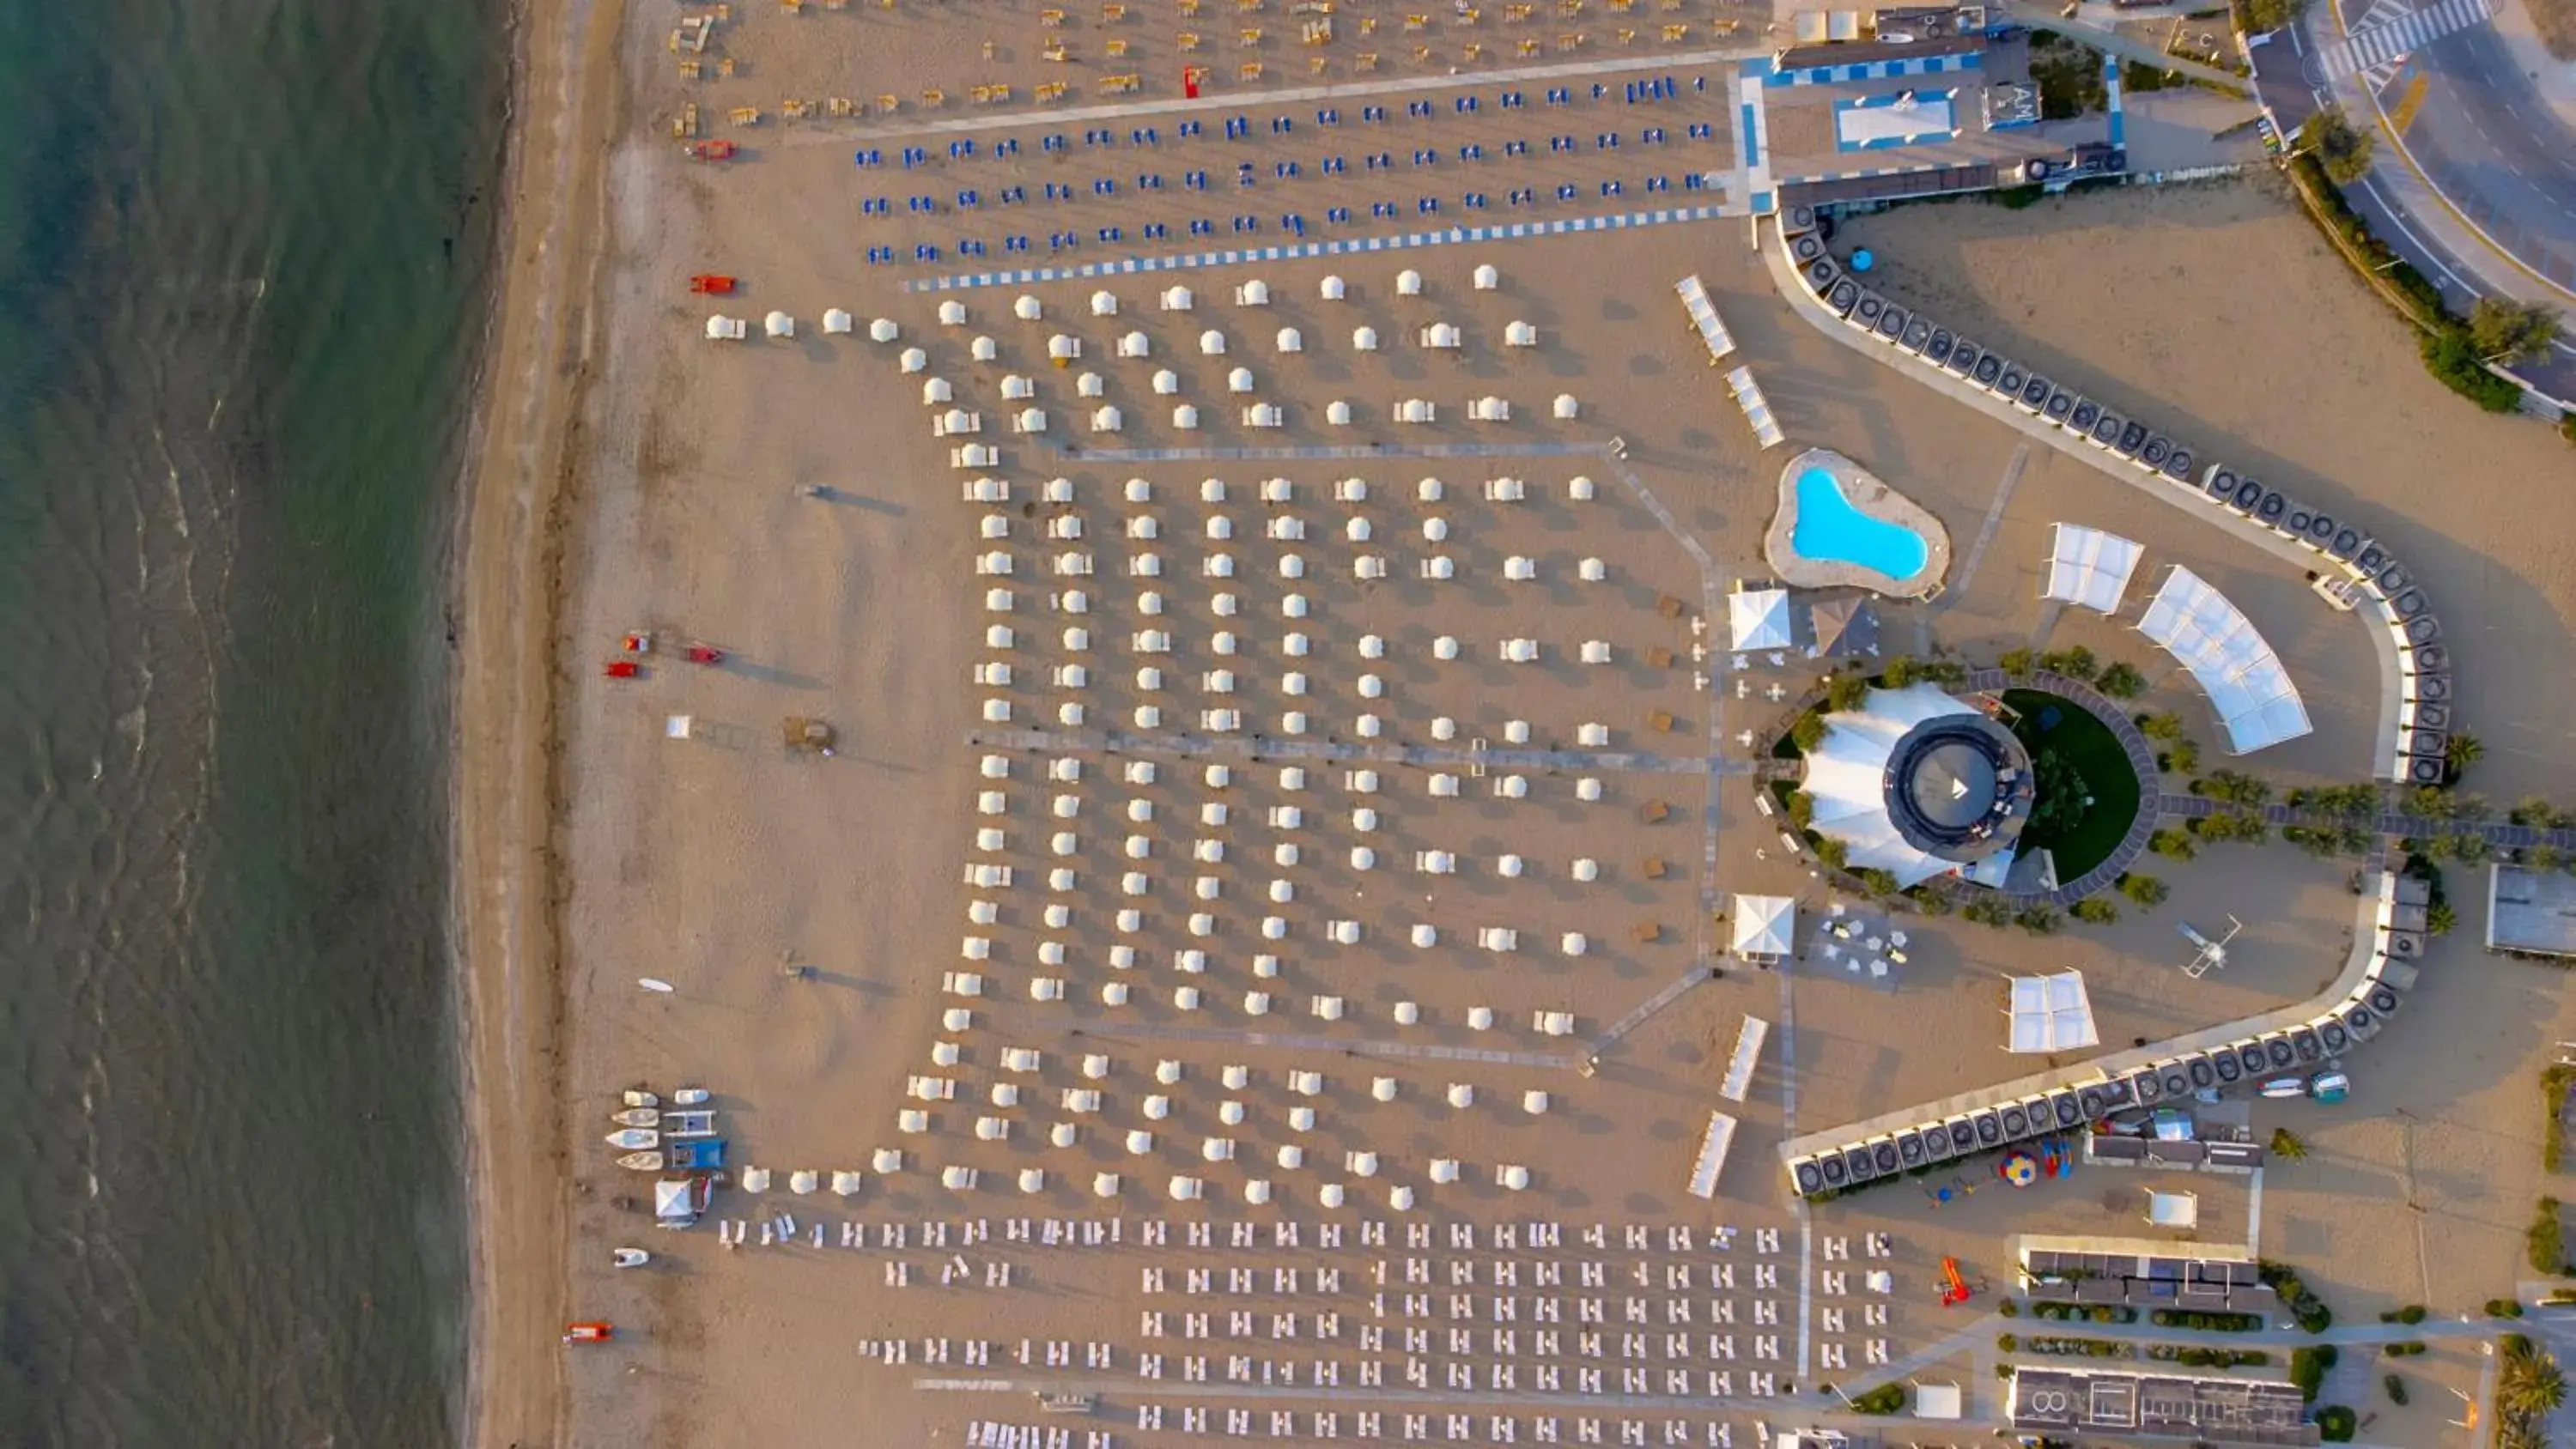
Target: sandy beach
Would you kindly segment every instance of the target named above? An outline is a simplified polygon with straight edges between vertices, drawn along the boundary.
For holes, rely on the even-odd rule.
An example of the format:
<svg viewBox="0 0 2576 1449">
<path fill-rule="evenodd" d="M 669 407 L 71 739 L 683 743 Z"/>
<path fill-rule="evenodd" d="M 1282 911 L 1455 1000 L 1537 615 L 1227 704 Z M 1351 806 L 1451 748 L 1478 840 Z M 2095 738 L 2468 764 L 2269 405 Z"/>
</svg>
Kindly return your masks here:
<svg viewBox="0 0 2576 1449">
<path fill-rule="evenodd" d="M 2026 1070 L 1995 1049 L 2001 977 L 2077 964 L 2090 974 L 2110 1048 L 2302 997 L 2335 974 L 2352 921 L 2343 864 L 2238 846 L 2167 866 L 2177 905 L 2053 939 L 1934 922 L 1892 993 L 1801 964 L 1693 984 L 1725 890 L 1828 898 L 1753 808 L 1750 781 L 1705 767 L 1817 677 L 1814 663 L 1748 664 L 1748 691 L 1697 687 L 1711 594 L 1755 576 L 1782 454 L 1758 452 L 1673 298 L 1678 277 L 1701 275 L 1797 444 L 1841 450 L 1936 515 L 1966 556 L 1937 606 L 1883 605 L 1891 653 L 2084 645 L 2133 663 L 2211 747 L 2206 699 L 2129 629 L 2034 598 L 2048 524 L 2069 518 L 2129 534 L 2225 587 L 2297 669 L 2317 731 L 2258 760 L 2285 784 L 2359 778 L 2376 747 L 2378 676 L 2358 623 L 2328 614 L 2295 571 L 1957 408 L 1818 336 L 1778 301 L 1736 221 L 965 291 L 963 324 L 859 257 L 879 237 L 929 245 L 932 224 L 874 217 L 840 131 L 742 129 L 747 158 L 722 170 L 678 159 L 671 115 L 969 73 L 955 28 L 898 28 L 860 45 L 853 15 L 758 15 L 727 35 L 744 75 L 688 87 L 670 79 L 666 15 L 540 4 L 527 25 L 505 291 L 467 552 L 460 888 L 476 1146 L 478 1442 L 772 1445 L 872 1426 L 883 1442 L 956 1442 L 969 1417 L 1034 1417 L 1027 1395 L 922 1393 L 916 1378 L 989 1371 L 1101 1388 L 1123 1443 L 1180 1442 L 1135 1426 L 1142 1362 L 1190 1354 L 1183 1273 L 1230 1262 L 1299 1300 L 1217 1352 L 1275 1361 L 1308 1396 L 1409 1355 L 1355 1350 L 1371 1274 L 1423 1272 L 1491 1297 L 1543 1271 L 1535 1225 L 1564 1224 L 1566 1260 L 1743 1318 L 1742 1362 L 1691 1362 L 1689 1424 L 1744 1433 L 1756 1377 L 1950 1331 L 1924 1289 L 1945 1254 L 2001 1278 L 2019 1222 L 1999 1192 L 1935 1218 L 1904 1188 L 1815 1214 L 1819 1236 L 1893 1235 L 1891 1317 L 1799 1320 L 1800 1233 L 1773 1155 L 1783 1137 Z M 1848 228 L 1884 258 L 1887 285 L 2342 507 L 2369 510 L 2445 600 L 2496 795 L 2570 786 L 2547 689 L 2569 617 L 2550 437 L 2455 407 L 2294 215 L 2249 186 L 1895 212 Z M 2372 1309 L 2428 1292 L 2449 1312 L 2511 1286 L 2519 1214 L 2540 1176 L 2525 1132 L 2399 1133 L 2378 1102 L 2436 1123 L 2526 1123 L 2529 1055 L 2551 1033 L 2540 971 L 2479 957 L 2472 919 L 2438 949 L 2424 1007 L 2371 1048 L 2370 1113 L 2317 1118 L 2311 1178 L 2277 1175 L 2266 1246 Z M 599 1146 L 606 1104 L 634 1084 L 707 1086 L 743 1166 L 861 1174 L 854 1196 L 721 1193 L 716 1217 L 759 1226 L 760 1249 L 651 1230 L 643 1186 Z M 1682 1190 L 1728 1051 L 1748 1015 L 1778 1025 L 1713 1204 Z M 1045 153 L 985 173 L 1083 182 L 1041 225 L 1094 235 L 1162 212 L 1090 184 L 1138 168 Z M 1449 1364 L 1486 1393 L 1537 1383 L 1536 1338 L 1503 1340 L 1479 1300 L 1479 1336 Z M 2174 919 L 2247 921 L 2237 966 L 2177 993 Z M 1000 448 L 1010 507 L 963 506 L 949 449 L 968 437 Z M 2418 1263 L 2355 1260 L 2337 1235 L 2398 1233 L 2414 1201 L 2441 1219 Z M 2135 1193 L 2089 1178 L 2059 1206 L 2064 1231 L 2120 1231 Z M 2465 455 L 2504 460 L 2472 509 L 2426 510 L 2421 494 Z M 710 344 L 706 315 L 792 315 L 795 336 Z M 1593 186 L 1598 164 L 1537 156 L 1494 185 Z M 2157 306 L 2021 279 L 2161 276 Z M 779 718 L 816 715 L 841 733 L 829 760 L 782 750 Z M 598 666 L 636 628 L 664 641 L 636 681 Z M 615 1319 L 615 1352 L 562 1351 L 563 1321 Z M 2210 1242 L 2250 1227 L 2243 1195 L 2209 1188 Z M 2446 1020 L 2497 1024 L 2491 1046 L 2439 1055 Z M 981 430 L 934 438 L 931 377 Z M 1509 747 L 1531 760 L 1474 769 L 1425 752 Z M 1173 219 L 1250 208 L 1184 196 L 1174 155 Z M 740 275 L 734 299 L 687 296 L 701 271 Z M 1302 140 L 1244 148 L 1269 181 Z M 1436 399 L 1436 424 L 1387 422 L 1405 397 Z M 1438 320 L 1463 330 L 1454 357 L 1417 341 Z M 670 657 L 692 639 L 727 651 L 714 669 Z M 1508 423 L 1467 421 L 1478 396 L 1509 398 Z M 609 1269 L 624 1245 L 654 1250 L 647 1273 Z M 1044 63 L 999 56 L 1025 90 Z"/>
<path fill-rule="evenodd" d="M 611 0 L 525 0 L 514 17 L 514 113 L 505 180 L 504 267 L 486 359 L 470 500 L 462 515 L 455 935 L 465 966 L 459 973 L 473 1237 L 467 1442 L 492 1445 L 568 1442 L 556 1337 L 564 1317 L 564 1126 L 557 1087 L 564 1015 L 556 953 L 553 850 L 561 546 L 576 420 L 588 394 L 594 296 L 604 245 L 600 159 L 623 111 L 612 47 L 625 8 Z"/>
</svg>

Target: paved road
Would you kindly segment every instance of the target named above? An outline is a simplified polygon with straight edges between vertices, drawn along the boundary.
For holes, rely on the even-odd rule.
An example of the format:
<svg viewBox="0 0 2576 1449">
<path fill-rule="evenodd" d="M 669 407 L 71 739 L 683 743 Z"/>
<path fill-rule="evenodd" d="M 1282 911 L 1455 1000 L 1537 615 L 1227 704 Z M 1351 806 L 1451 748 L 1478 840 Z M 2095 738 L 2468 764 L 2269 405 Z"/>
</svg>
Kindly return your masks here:
<svg viewBox="0 0 2576 1449">
<path fill-rule="evenodd" d="M 2480 296 L 2503 296 L 2544 301 L 2576 313 L 2576 298 L 2540 278 L 2478 234 L 2438 190 L 2434 174 L 2420 169 L 2383 136 L 2380 163 L 2359 184 L 2346 189 L 2346 198 L 2374 232 L 2436 285 L 2454 311 L 2465 314 Z M 2379 112 L 2370 84 L 2377 73 L 2347 75 L 2327 85 L 2317 52 L 2343 38 L 2330 6 L 2313 4 L 2302 24 L 2286 28 L 2252 49 L 2258 94 L 2286 136 L 2328 102 L 2340 104 L 2358 125 L 2375 123 Z M 2487 25 L 2448 34 L 2422 48 L 2397 72 L 2391 89 L 2413 84 L 2407 77 L 2438 64 L 2461 69 L 2490 64 L 2504 44 Z M 2576 345 L 2563 342 L 2550 357 L 2519 369 L 2528 380 L 2555 397 L 2576 400 Z M 2431 149 L 2447 158 L 2442 132 L 2426 130 L 2436 112 L 2434 81 L 2427 79 L 2426 96 L 2408 136 L 2434 135 Z M 2470 129 L 2487 125 L 2487 110 L 2463 113 Z M 2576 246 L 2576 220 L 2560 231 L 2561 245 Z M 2555 126 L 2555 118 L 2533 93 L 2527 97 Z M 2523 104 L 2509 97 L 2489 104 L 2513 110 Z M 2516 83 L 2527 94 L 2530 82 L 2517 74 Z"/>
<path fill-rule="evenodd" d="M 2501 245 L 2564 292 L 2564 302 L 2576 306 L 2576 136 L 2537 91 L 2505 40 L 2487 24 L 2461 30 L 2415 52 L 2410 68 L 2425 79 L 2424 97 L 2404 138 L 2406 149 L 2442 194 Z M 2394 84 L 2406 87 L 2412 78 L 2402 71 Z"/>
</svg>

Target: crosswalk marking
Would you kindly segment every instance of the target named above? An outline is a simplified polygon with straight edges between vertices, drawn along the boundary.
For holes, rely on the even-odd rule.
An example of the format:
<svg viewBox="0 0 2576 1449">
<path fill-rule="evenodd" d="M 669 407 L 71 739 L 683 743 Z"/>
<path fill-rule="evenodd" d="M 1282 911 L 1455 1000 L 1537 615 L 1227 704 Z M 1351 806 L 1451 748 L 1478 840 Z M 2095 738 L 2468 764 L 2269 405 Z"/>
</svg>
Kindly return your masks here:
<svg viewBox="0 0 2576 1449">
<path fill-rule="evenodd" d="M 2489 20 L 2493 13 L 2493 0 L 2439 0 L 2435 4 L 2393 19 L 2356 29 L 2343 40 L 2320 50 L 2317 59 L 2322 76 L 2330 82 L 2382 67 L 2430 42 Z"/>
</svg>

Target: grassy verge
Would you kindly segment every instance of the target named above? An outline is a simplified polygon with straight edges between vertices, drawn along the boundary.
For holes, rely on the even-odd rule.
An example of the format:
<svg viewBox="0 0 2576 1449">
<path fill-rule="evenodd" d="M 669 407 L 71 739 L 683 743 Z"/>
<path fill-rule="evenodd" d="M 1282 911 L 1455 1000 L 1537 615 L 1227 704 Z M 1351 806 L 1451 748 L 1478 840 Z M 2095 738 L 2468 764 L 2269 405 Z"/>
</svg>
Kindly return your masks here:
<svg viewBox="0 0 2576 1449">
<path fill-rule="evenodd" d="M 2561 1064 L 2548 1067 L 2541 1077 L 2544 1117 L 2542 1154 L 2544 1169 L 2553 1173 L 2560 1169 L 2564 1142 L 2563 1115 L 2570 1088 L 2576 1086 L 2576 1066 Z"/>
<path fill-rule="evenodd" d="M 2020 838 L 2024 847 L 2051 849 L 2060 880 L 2073 881 L 2105 860 L 2124 838 L 2140 807 L 2140 783 L 2117 739 L 2101 721 L 2077 704 L 2041 690 L 2006 690 L 2003 702 L 2020 716 L 2012 728 L 2032 757 L 2035 776 L 2043 793 L 2050 790 L 2053 777 L 2060 789 L 2081 788 L 2092 801 L 2070 820 L 2046 820 L 2047 802 L 2042 800 Z M 2041 722 L 2053 712 L 2056 719 L 2046 729 Z"/>
</svg>

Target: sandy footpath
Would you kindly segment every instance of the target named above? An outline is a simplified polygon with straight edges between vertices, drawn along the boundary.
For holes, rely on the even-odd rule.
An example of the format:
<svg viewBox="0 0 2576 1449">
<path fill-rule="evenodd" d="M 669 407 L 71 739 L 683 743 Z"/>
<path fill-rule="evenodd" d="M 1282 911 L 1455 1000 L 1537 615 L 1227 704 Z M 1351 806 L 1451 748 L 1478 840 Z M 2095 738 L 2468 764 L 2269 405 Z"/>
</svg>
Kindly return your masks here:
<svg viewBox="0 0 2576 1449">
<path fill-rule="evenodd" d="M 478 454 L 462 519 L 461 679 L 457 739 L 456 928 L 459 949 L 473 1234 L 466 1443 L 520 1445 L 558 1442 L 565 1430 L 556 1331 L 563 1318 L 563 1181 L 555 1055 L 562 1011 L 554 958 L 550 809 L 556 732 L 552 703 L 559 509 L 567 449 L 589 377 L 585 344 L 599 236 L 599 150 L 621 111 L 606 50 L 624 7 L 615 0 L 526 0 L 514 20 L 513 108 L 497 311 L 488 345 Z"/>
</svg>

